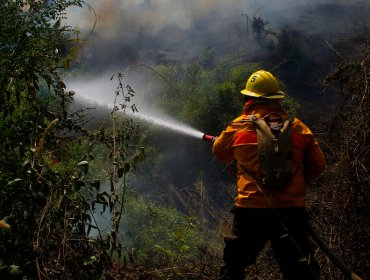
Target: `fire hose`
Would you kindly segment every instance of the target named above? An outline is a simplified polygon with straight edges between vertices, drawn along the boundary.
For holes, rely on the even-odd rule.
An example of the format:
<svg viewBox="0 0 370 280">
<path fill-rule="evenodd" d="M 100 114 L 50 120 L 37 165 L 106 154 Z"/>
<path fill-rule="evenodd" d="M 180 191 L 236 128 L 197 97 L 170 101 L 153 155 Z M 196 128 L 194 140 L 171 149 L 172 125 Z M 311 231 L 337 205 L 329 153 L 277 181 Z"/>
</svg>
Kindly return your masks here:
<svg viewBox="0 0 370 280">
<path fill-rule="evenodd" d="M 329 246 L 321 236 L 313 229 L 311 225 L 309 225 L 309 233 L 312 238 L 326 255 L 334 264 L 337 268 L 339 268 L 346 277 L 347 279 L 352 280 L 362 280 L 362 278 L 361 278 L 349 269 L 341 259 L 331 250 Z M 216 139 L 217 138 L 216 136 L 212 136 L 208 134 L 204 134 L 202 138 L 204 141 L 213 143 Z"/>
<path fill-rule="evenodd" d="M 311 225 L 309 225 L 309 232 L 312 238 L 318 245 L 327 256 L 342 272 L 349 280 L 362 280 L 362 279 L 348 268 L 344 263 L 330 248 L 323 238 L 313 229 Z"/>
<path fill-rule="evenodd" d="M 207 134 L 204 134 L 202 138 L 203 140 L 207 142 L 211 142 L 213 143 L 216 139 L 217 137 L 216 136 L 212 136 Z"/>
</svg>

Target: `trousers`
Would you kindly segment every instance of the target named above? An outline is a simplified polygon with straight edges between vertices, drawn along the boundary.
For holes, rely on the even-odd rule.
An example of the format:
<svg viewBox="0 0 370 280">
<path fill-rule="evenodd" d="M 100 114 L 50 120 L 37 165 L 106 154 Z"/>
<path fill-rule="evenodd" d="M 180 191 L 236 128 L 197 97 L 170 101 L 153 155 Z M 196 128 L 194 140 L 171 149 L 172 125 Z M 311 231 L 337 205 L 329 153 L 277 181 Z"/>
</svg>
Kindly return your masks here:
<svg viewBox="0 0 370 280">
<path fill-rule="evenodd" d="M 300 207 L 267 209 L 243 208 L 235 206 L 231 211 L 234 215 L 233 222 L 230 227 L 227 234 L 224 235 L 224 248 L 223 257 L 224 265 L 220 268 L 219 280 L 241 280 L 245 278 L 245 268 L 255 263 L 258 256 L 268 241 L 270 241 L 276 259 L 284 279 L 287 280 L 313 280 L 318 278 L 320 268 L 313 255 L 313 250 L 309 241 L 308 234 L 308 216 L 305 209 Z"/>
</svg>

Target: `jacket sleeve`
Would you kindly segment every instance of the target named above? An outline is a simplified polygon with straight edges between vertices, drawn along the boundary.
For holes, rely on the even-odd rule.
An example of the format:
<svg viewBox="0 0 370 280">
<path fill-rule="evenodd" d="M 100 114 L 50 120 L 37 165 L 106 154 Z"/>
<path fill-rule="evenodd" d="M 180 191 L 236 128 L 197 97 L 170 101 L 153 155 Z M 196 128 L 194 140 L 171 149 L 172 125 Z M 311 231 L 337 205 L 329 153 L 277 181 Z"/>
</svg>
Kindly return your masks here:
<svg viewBox="0 0 370 280">
<path fill-rule="evenodd" d="M 312 137 L 309 142 L 310 142 L 305 152 L 303 161 L 305 181 L 308 182 L 312 181 L 314 179 L 324 172 L 326 165 L 326 163 L 324 155 L 320 147 L 318 142 L 314 139 L 313 135 L 311 135 Z"/>
<path fill-rule="evenodd" d="M 234 160 L 234 151 L 232 145 L 233 143 L 236 130 L 229 127 L 226 130 L 221 133 L 219 137 L 218 136 L 213 144 L 213 149 L 212 147 L 213 152 L 217 158 L 221 161 L 228 163 Z"/>
</svg>

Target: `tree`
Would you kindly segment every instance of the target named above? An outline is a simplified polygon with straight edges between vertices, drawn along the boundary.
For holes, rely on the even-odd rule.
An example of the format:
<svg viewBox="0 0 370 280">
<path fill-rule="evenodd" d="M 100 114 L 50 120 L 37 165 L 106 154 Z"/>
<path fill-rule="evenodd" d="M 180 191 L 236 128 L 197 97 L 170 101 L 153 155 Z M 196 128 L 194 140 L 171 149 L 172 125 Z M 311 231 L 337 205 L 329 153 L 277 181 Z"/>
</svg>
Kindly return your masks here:
<svg viewBox="0 0 370 280">
<path fill-rule="evenodd" d="M 88 232 L 94 226 L 91 206 L 82 191 L 88 191 L 86 177 L 88 162 L 83 160 L 77 165 L 78 161 L 74 158 L 70 159 L 65 158 L 74 140 L 89 136 L 82 126 L 84 121 L 81 112 L 68 113 L 68 106 L 73 100 L 74 92 L 67 91 L 62 77 L 63 69 L 67 69 L 78 44 L 78 33 L 61 23 L 65 16 L 65 11 L 69 6 L 82 6 L 83 0 L 26 1 L 14 0 L 3 0 L 0 5 L 1 22 L 0 27 L 0 109 L 0 225 L 0 277 L 20 279 L 24 276 L 31 279 L 40 279 L 54 277 L 66 279 L 91 279 L 102 273 L 105 266 L 109 263 L 106 249 L 110 245 L 102 238 L 91 239 Z M 90 189 L 99 188 L 99 181 L 90 180 Z"/>
</svg>

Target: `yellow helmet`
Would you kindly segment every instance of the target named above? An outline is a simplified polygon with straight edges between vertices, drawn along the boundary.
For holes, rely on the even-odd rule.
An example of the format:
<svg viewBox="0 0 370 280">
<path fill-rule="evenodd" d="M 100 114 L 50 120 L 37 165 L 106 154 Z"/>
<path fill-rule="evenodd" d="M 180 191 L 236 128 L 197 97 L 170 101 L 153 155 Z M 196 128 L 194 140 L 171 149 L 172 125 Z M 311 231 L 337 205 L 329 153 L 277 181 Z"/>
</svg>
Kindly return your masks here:
<svg viewBox="0 0 370 280">
<path fill-rule="evenodd" d="M 251 75 L 247 81 L 245 89 L 241 90 L 242 94 L 253 97 L 271 99 L 279 99 L 284 98 L 284 92 L 280 90 L 279 84 L 276 78 L 269 72 L 263 70 L 259 70 Z"/>
</svg>

